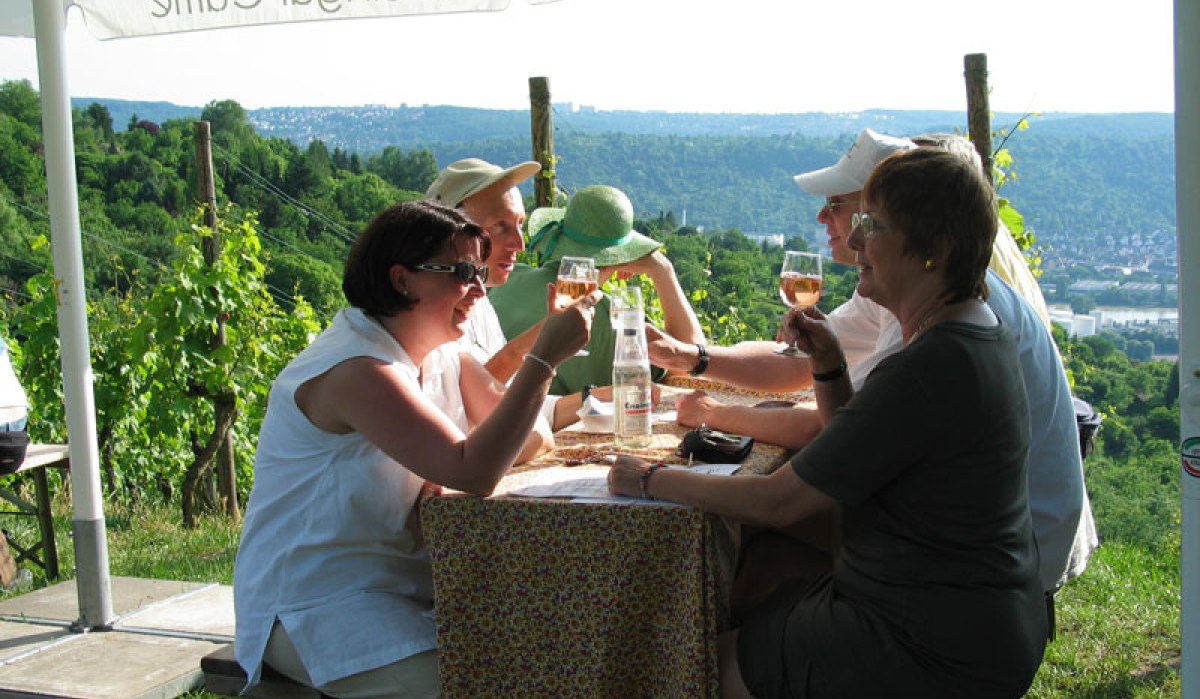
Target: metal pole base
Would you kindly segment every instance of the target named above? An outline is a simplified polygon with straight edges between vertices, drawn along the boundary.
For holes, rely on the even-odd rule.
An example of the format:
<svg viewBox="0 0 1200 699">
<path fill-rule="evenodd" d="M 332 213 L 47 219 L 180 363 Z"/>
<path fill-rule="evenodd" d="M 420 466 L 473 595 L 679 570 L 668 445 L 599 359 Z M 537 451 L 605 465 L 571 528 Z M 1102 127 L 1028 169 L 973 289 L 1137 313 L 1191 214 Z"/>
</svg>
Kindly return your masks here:
<svg viewBox="0 0 1200 699">
<path fill-rule="evenodd" d="M 76 564 L 76 584 L 81 617 L 72 625 L 72 631 L 77 632 L 111 630 L 115 616 L 112 608 L 105 521 L 102 517 L 95 520 L 73 520 L 73 529 Z"/>
</svg>

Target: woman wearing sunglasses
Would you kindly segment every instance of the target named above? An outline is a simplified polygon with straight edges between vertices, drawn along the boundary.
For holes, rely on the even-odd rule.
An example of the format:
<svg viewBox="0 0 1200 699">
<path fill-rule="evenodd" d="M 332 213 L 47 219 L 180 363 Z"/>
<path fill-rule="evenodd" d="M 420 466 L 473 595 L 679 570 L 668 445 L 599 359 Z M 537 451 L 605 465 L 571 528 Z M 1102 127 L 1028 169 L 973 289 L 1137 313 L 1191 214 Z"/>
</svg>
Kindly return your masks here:
<svg viewBox="0 0 1200 699">
<path fill-rule="evenodd" d="M 469 376 L 462 379 L 461 406 L 435 404 L 432 380 L 458 380 L 422 370 L 436 347 L 460 338 L 473 304 L 483 296 L 489 240 L 484 232 L 455 210 L 420 201 L 391 206 L 370 223 L 349 251 L 342 287 L 350 304 L 274 381 L 258 444 L 254 481 L 235 569 L 236 654 L 252 685 L 260 680 L 263 664 L 334 697 L 430 697 L 438 695 L 436 639 L 432 613 L 432 573 L 419 530 L 420 497 L 443 486 L 481 495 L 489 494 L 507 469 L 537 441 L 528 437 L 557 365 L 586 344 L 598 292 L 586 297 L 548 320 L 507 390 L 499 398 L 494 391 L 469 389 Z"/>
</svg>

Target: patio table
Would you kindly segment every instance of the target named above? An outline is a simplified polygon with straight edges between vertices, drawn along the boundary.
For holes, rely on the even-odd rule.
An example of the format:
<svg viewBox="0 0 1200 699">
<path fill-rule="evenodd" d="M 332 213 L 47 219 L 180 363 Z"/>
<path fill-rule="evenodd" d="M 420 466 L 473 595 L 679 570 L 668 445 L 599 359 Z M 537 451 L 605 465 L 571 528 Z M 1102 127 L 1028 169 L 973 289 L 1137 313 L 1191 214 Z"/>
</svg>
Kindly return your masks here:
<svg viewBox="0 0 1200 699">
<path fill-rule="evenodd" d="M 717 635 L 728 627 L 728 596 L 737 558 L 737 525 L 719 517 L 669 503 L 587 503 L 501 494 L 487 498 L 453 495 L 429 499 L 422 507 L 422 523 L 433 562 L 442 690 L 445 697 L 717 697 Z M 556 433 L 556 450 L 514 470 L 496 490 L 502 493 L 533 470 L 582 461 L 593 462 L 617 452 L 610 434 L 588 434 L 575 427 Z M 749 404 L 772 398 L 810 399 L 810 395 L 784 396 L 736 390 L 704 380 L 674 378 L 664 390 L 666 403 L 686 389 L 703 387 L 727 402 Z M 652 461 L 687 464 L 675 451 L 686 428 L 673 423 L 657 423 L 651 447 L 631 452 Z M 738 473 L 769 473 L 791 456 L 779 446 L 757 443 Z"/>
</svg>

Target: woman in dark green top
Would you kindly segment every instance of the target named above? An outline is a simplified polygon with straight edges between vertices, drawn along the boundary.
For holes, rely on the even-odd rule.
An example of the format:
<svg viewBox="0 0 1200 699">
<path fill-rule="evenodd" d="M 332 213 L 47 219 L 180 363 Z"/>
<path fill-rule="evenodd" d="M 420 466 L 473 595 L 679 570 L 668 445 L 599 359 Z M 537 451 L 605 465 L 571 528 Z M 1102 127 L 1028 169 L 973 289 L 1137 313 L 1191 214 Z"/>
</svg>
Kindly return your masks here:
<svg viewBox="0 0 1200 699">
<path fill-rule="evenodd" d="M 1047 627 L 1026 488 L 1028 413 L 1015 344 L 985 303 L 984 276 L 996 227 L 994 191 L 977 167 L 947 152 L 924 148 L 891 155 L 878 166 L 864 189 L 865 208 L 848 242 L 863 266 L 857 291 L 887 308 L 900 320 L 907 348 L 880 364 L 857 395 L 850 387 L 841 350 L 818 311 L 790 313 L 782 333 L 811 355 L 818 408 L 826 427 L 786 468 L 768 476 L 707 476 L 680 470 L 657 470 L 632 457 L 622 457 L 609 476 L 612 491 L 684 502 L 750 524 L 781 528 L 841 504 L 843 520 L 842 546 L 833 571 L 818 578 L 786 583 L 750 614 L 742 627 L 721 637 L 721 686 L 725 697 L 1021 697 L 1042 661 Z"/>
</svg>

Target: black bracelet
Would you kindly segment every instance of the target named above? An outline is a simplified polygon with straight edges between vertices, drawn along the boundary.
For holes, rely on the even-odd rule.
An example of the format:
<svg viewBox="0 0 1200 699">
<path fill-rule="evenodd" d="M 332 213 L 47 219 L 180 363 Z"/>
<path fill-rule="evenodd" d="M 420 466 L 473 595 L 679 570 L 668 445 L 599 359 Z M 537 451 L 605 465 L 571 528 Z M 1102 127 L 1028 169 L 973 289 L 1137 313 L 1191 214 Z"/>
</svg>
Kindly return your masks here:
<svg viewBox="0 0 1200 699">
<path fill-rule="evenodd" d="M 691 376 L 698 376 L 702 374 L 707 370 L 709 363 L 709 355 L 705 345 L 697 342 L 696 346 L 698 350 L 698 359 L 696 364 L 690 371 Z"/>
<path fill-rule="evenodd" d="M 844 360 L 838 367 L 829 371 L 821 373 L 813 372 L 812 376 L 813 382 L 828 382 L 833 381 L 843 376 L 846 372 L 848 367 Z"/>
<path fill-rule="evenodd" d="M 585 402 L 589 397 L 596 386 L 591 384 L 588 384 L 583 386 L 581 393 L 581 402 Z"/>
<path fill-rule="evenodd" d="M 647 470 L 642 472 L 639 477 L 639 490 L 642 499 L 652 501 L 656 499 L 647 492 L 647 488 L 650 476 L 657 470 L 666 467 L 664 463 L 659 462 L 649 466 Z"/>
</svg>

